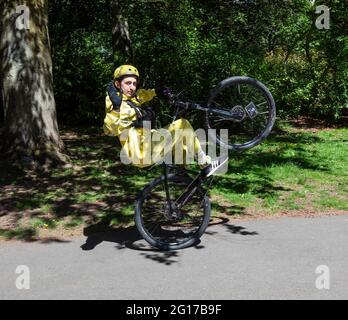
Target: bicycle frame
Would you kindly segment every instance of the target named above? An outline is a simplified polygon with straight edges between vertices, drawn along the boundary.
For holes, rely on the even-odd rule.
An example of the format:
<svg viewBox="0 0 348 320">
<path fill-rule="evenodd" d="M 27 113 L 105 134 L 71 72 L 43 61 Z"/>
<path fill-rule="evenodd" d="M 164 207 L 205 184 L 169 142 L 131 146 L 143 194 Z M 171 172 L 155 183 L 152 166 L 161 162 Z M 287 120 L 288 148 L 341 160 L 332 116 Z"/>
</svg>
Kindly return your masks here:
<svg viewBox="0 0 348 320">
<path fill-rule="evenodd" d="M 225 117 L 227 116 L 231 117 L 233 114 L 229 111 L 217 109 L 195 103 L 179 101 L 172 101 L 171 103 L 175 105 L 176 109 L 175 113 L 173 117 L 173 122 L 175 121 L 181 109 L 188 110 L 186 109 L 198 110 L 206 112 L 208 111 Z M 203 178 L 201 173 L 199 173 L 192 182 L 188 185 L 186 189 L 179 197 L 174 203 L 177 209 L 179 209 L 189 202 L 195 193 L 198 188 L 203 182 L 206 178 Z M 166 200 L 169 205 L 170 214 L 172 215 L 173 211 L 172 203 L 169 190 L 168 183 L 168 166 L 163 161 L 162 165 L 163 167 L 164 184 L 166 196 Z"/>
<path fill-rule="evenodd" d="M 207 195 L 215 175 L 206 176 L 207 170 L 203 170 L 199 173 L 174 164 L 166 164 L 162 159 L 163 174 L 147 185 L 137 199 L 135 210 L 135 220 L 137 228 L 143 237 L 149 244 L 162 250 L 175 250 L 184 248 L 195 244 L 205 231 L 209 224 L 211 211 L 211 201 Z M 196 110 L 204 113 L 204 128 L 210 136 L 218 144 L 236 152 L 249 149 L 257 145 L 270 134 L 275 120 L 275 102 L 270 92 L 261 82 L 249 77 L 230 77 L 220 82 L 210 94 L 206 103 L 202 104 L 179 100 L 179 95 L 168 94 L 169 104 L 174 107 L 174 112 L 171 116 L 173 122 L 182 117 L 185 118 L 186 111 Z M 223 140 L 214 130 L 227 130 L 228 140 L 227 144 Z"/>
<path fill-rule="evenodd" d="M 189 109 L 193 110 L 197 110 L 212 113 L 210 114 L 220 115 L 222 118 L 222 120 L 228 120 L 236 122 L 240 122 L 244 120 L 247 115 L 252 119 L 256 117 L 259 113 L 254 103 L 250 102 L 245 108 L 245 110 L 240 106 L 234 106 L 230 111 L 218 109 L 209 106 L 196 103 L 187 102 L 179 101 L 175 101 L 171 102 L 177 107 L 175 114 L 172 121 L 175 121 L 180 111 L 180 108 L 183 108 L 185 110 Z"/>
<path fill-rule="evenodd" d="M 172 104 L 176 107 L 175 113 L 173 117 L 173 121 L 175 121 L 179 114 L 181 110 L 185 111 L 189 109 L 202 111 L 221 116 L 221 121 L 226 120 L 230 121 L 239 122 L 243 121 L 247 116 L 252 119 L 258 115 L 259 113 L 256 106 L 252 101 L 244 108 L 239 105 L 232 107 L 230 111 L 218 109 L 207 105 L 202 105 L 197 103 L 180 101 L 175 99 L 173 95 L 170 102 Z M 188 203 L 199 187 L 203 183 L 204 179 L 200 173 L 196 177 L 187 187 L 185 191 L 176 199 L 174 204 L 177 209 L 179 209 Z M 164 184 L 166 195 L 166 199 L 169 206 L 171 216 L 173 212 L 173 206 L 172 199 L 170 199 L 170 194 L 168 184 L 168 166 L 163 162 L 163 168 Z"/>
<path fill-rule="evenodd" d="M 202 184 L 205 180 L 205 179 L 202 175 L 202 173 L 199 173 L 191 183 L 187 186 L 185 191 L 180 195 L 178 199 L 176 199 L 174 205 L 175 203 L 176 208 L 179 209 L 189 202 L 196 191 Z M 170 211 L 171 215 L 173 211 L 172 202 L 170 198 L 170 195 L 168 183 L 168 165 L 167 165 L 163 162 L 162 166 L 163 166 L 164 185 L 166 194 L 166 200 L 169 205 Z"/>
</svg>

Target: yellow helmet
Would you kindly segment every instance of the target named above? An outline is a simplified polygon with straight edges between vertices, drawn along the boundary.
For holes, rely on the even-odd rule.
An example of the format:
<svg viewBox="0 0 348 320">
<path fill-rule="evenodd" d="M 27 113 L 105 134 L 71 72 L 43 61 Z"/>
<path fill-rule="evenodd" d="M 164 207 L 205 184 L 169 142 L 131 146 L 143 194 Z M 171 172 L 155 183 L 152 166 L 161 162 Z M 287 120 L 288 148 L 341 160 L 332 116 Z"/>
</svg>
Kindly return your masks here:
<svg viewBox="0 0 348 320">
<path fill-rule="evenodd" d="M 135 76 L 138 78 L 139 78 L 139 74 L 138 69 L 131 65 L 120 65 L 114 72 L 114 80 L 119 79 L 125 76 Z"/>
</svg>

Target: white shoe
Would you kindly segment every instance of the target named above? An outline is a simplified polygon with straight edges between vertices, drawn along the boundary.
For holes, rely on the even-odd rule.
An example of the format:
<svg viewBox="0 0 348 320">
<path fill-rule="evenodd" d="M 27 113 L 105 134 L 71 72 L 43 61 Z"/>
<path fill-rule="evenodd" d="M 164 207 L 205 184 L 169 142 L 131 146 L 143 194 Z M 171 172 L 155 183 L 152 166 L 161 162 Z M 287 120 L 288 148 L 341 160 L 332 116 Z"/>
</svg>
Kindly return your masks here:
<svg viewBox="0 0 348 320">
<path fill-rule="evenodd" d="M 214 174 L 221 173 L 221 170 L 224 165 L 228 160 L 228 157 L 226 156 L 222 157 L 219 157 L 219 158 L 212 161 L 211 164 L 210 164 L 201 170 L 201 175 L 204 177 L 208 177 Z"/>
</svg>

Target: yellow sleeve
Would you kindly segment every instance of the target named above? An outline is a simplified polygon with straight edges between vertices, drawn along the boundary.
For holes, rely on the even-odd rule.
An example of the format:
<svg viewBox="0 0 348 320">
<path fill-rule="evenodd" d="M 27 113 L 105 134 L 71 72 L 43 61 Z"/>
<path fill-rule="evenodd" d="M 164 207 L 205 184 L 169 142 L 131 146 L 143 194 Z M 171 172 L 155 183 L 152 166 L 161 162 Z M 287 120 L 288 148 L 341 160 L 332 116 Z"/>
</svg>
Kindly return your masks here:
<svg viewBox="0 0 348 320">
<path fill-rule="evenodd" d="M 104 126 L 103 124 L 104 132 L 108 135 L 119 135 L 125 129 L 131 126 L 133 121 L 136 120 L 136 111 L 125 102 L 122 102 L 118 111 L 114 110 L 112 103 L 108 95 L 106 98 L 106 115 L 104 119 Z"/>
<path fill-rule="evenodd" d="M 138 91 L 137 89 L 136 95 L 141 105 L 142 104 L 152 100 L 156 95 L 155 89 L 147 89 L 149 90 L 143 89 L 139 89 Z"/>
<path fill-rule="evenodd" d="M 113 105 L 108 94 L 107 95 L 105 101 L 105 112 L 108 113 L 113 110 Z"/>
<path fill-rule="evenodd" d="M 120 132 L 124 129 L 130 126 L 135 119 L 136 121 L 136 114 L 134 109 L 130 107 L 127 103 L 123 102 L 122 102 L 120 107 L 119 120 L 119 132 Z"/>
</svg>

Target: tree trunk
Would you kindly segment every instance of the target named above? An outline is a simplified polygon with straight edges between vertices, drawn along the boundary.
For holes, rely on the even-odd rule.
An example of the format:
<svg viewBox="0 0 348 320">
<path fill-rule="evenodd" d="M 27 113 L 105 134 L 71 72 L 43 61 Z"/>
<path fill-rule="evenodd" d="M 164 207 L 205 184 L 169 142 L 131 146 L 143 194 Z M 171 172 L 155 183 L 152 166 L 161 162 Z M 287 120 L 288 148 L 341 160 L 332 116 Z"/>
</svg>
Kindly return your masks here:
<svg viewBox="0 0 348 320">
<path fill-rule="evenodd" d="M 53 88 L 52 64 L 47 22 L 47 0 L 1 0 L 0 9 L 0 72 L 2 76 L 3 84 L 4 119 L 4 136 L 1 144 L 2 154 L 17 159 L 25 159 L 45 161 L 52 160 L 59 163 L 67 163 L 69 158 L 62 153 L 64 146 L 59 134 Z M 28 12 L 29 26 L 25 19 Z"/>
<path fill-rule="evenodd" d="M 112 45 L 114 52 L 118 50 L 124 53 L 133 61 L 133 54 L 130 36 L 129 33 L 129 28 L 127 19 L 123 17 L 121 9 L 122 5 L 121 1 L 117 0 L 111 0 L 112 25 Z"/>
</svg>

